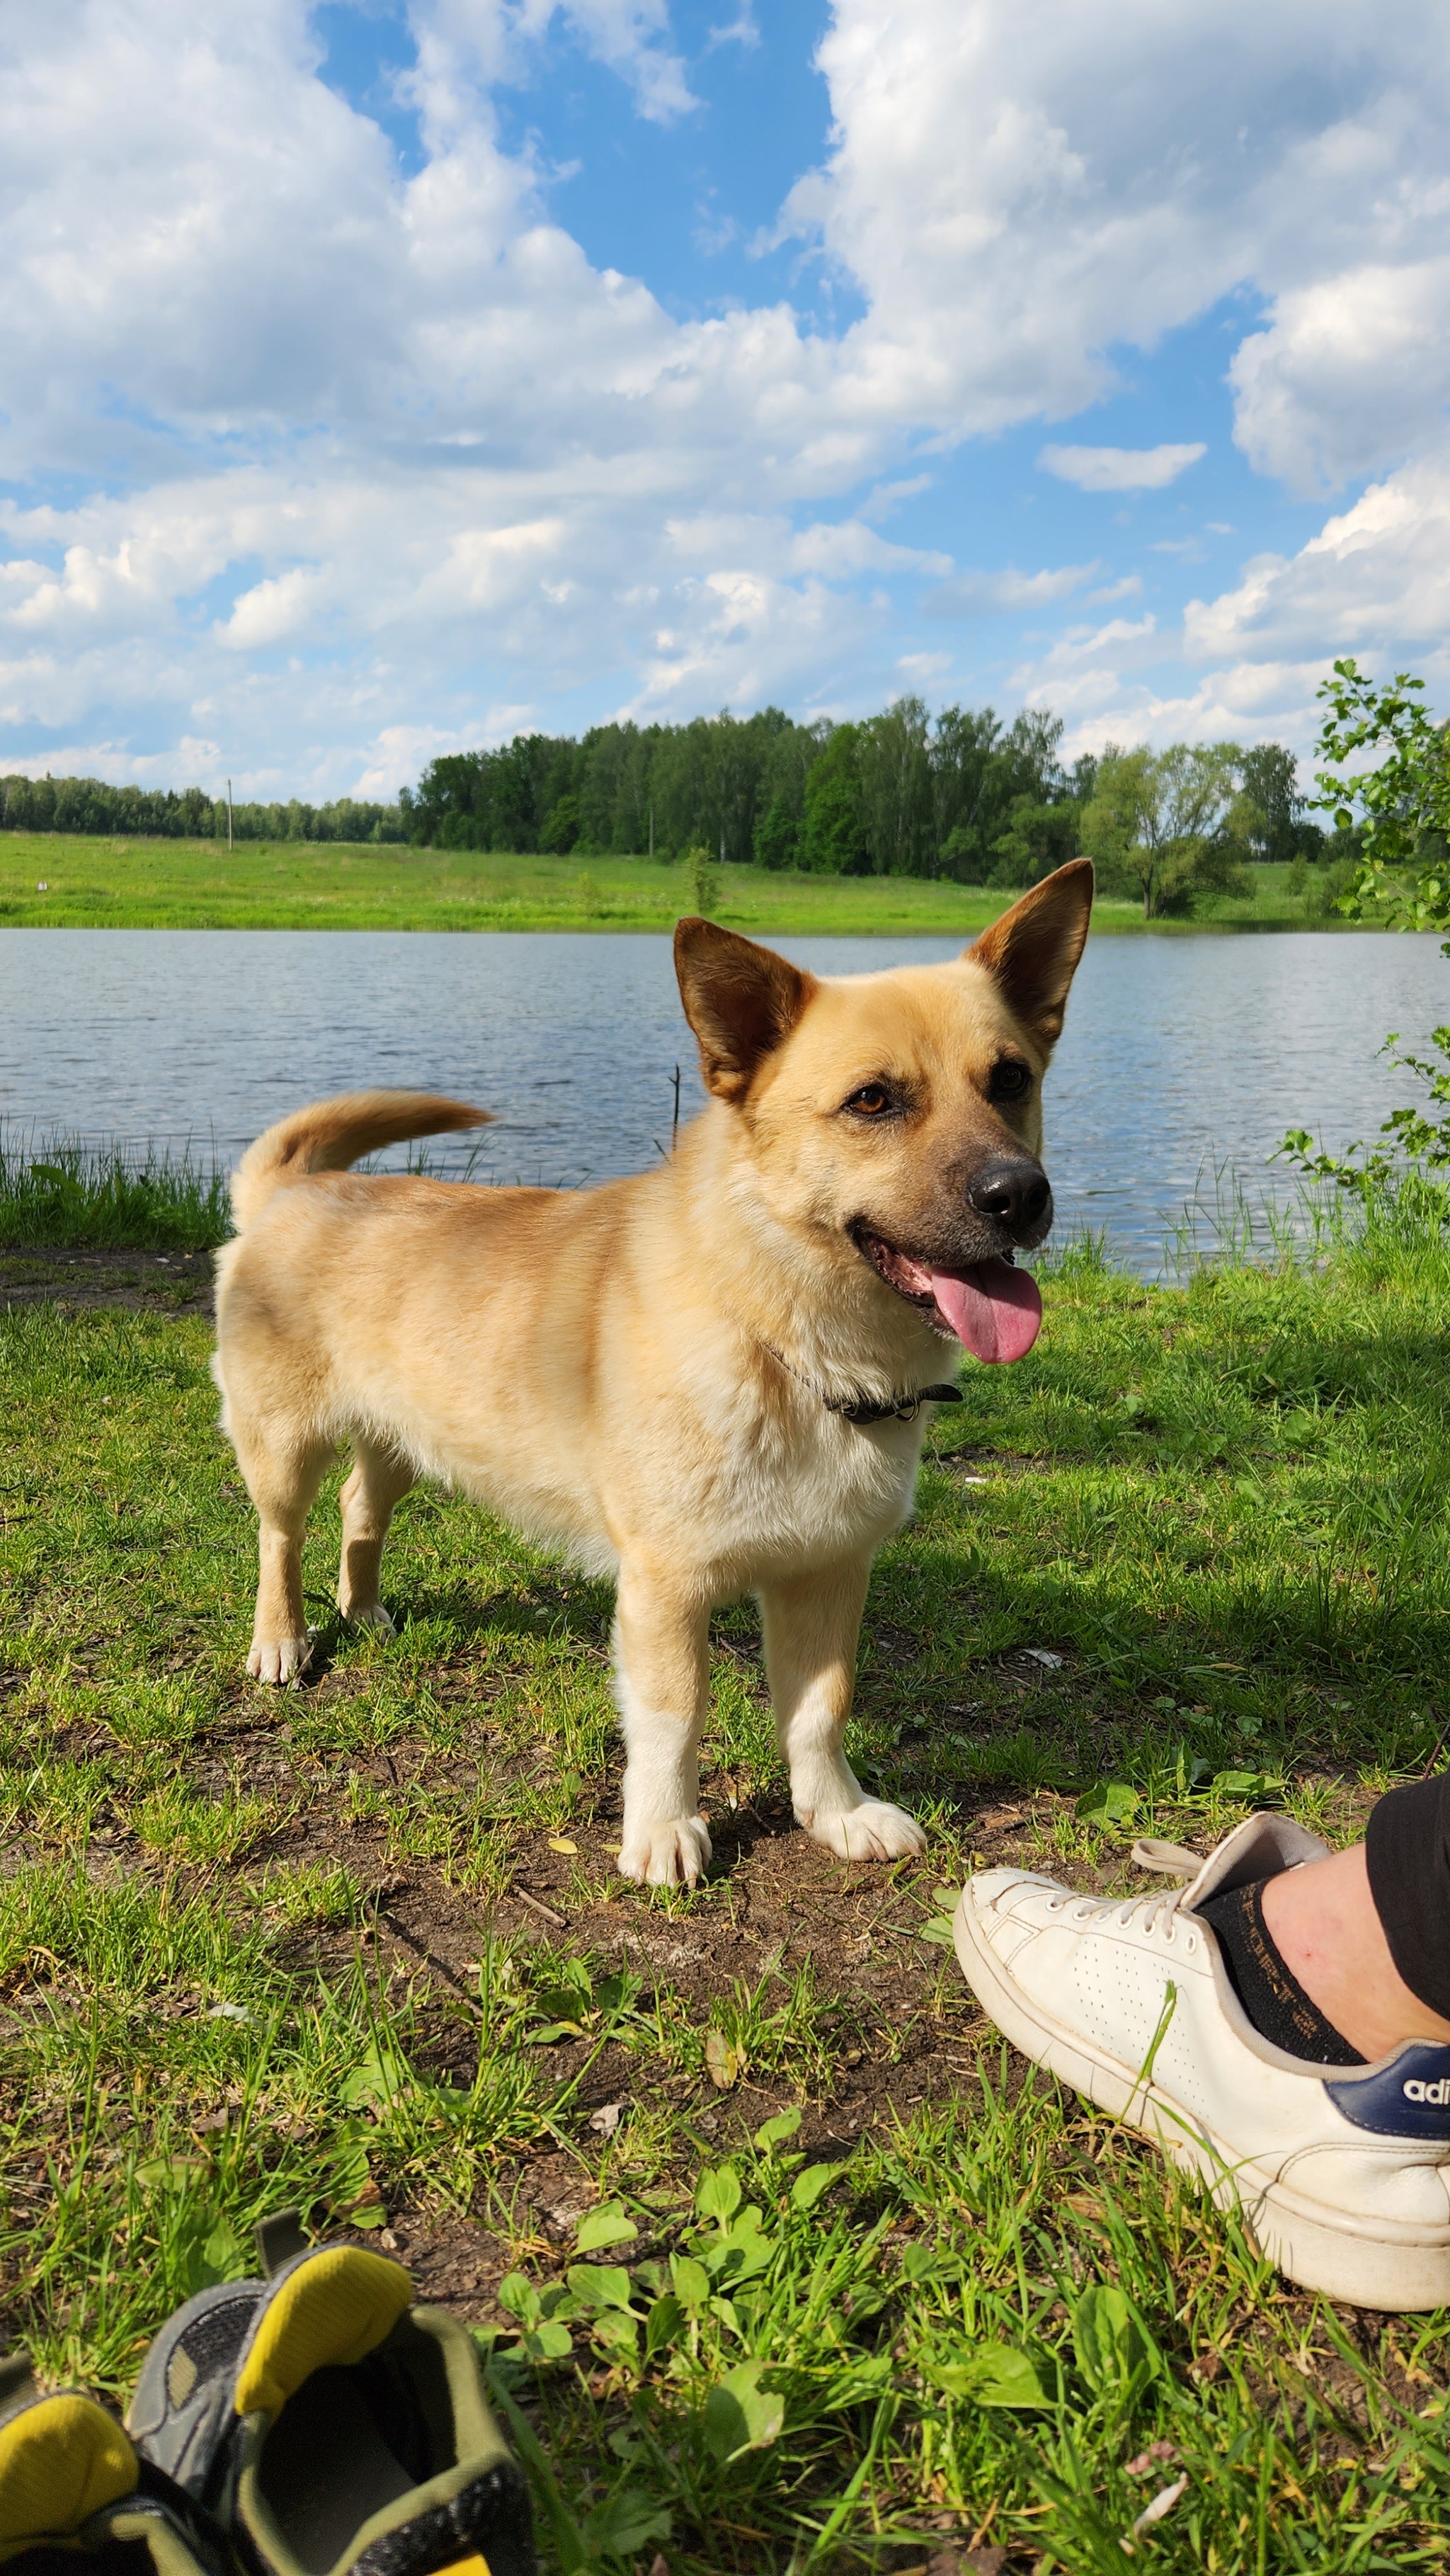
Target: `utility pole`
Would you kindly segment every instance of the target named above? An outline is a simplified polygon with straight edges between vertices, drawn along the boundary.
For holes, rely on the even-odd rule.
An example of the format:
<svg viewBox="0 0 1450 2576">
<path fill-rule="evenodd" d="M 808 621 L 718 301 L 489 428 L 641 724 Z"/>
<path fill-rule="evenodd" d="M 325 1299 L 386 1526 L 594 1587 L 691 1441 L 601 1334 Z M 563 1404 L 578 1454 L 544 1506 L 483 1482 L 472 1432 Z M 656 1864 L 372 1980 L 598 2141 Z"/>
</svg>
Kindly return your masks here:
<svg viewBox="0 0 1450 2576">
<path fill-rule="evenodd" d="M 234 848 L 233 821 L 232 782 L 228 777 L 227 784 L 228 835 L 228 848 L 230 853 Z"/>
<path fill-rule="evenodd" d="M 649 805 L 649 857 L 652 862 L 655 854 L 654 821 L 654 813 L 652 800 Z"/>
</svg>

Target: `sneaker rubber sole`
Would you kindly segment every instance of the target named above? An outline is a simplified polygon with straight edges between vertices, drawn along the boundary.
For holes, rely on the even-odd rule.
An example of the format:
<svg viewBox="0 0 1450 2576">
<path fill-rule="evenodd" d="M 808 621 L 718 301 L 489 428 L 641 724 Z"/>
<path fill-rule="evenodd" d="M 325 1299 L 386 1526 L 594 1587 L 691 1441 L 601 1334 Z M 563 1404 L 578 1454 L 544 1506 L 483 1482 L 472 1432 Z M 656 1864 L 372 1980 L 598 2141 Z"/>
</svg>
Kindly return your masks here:
<svg viewBox="0 0 1450 2576">
<path fill-rule="evenodd" d="M 1310 2201 L 1202 2128 L 1149 2077 L 1089 2045 L 1080 2033 L 1058 2024 L 1020 1994 L 984 1940 L 964 1891 L 954 1917 L 955 1949 L 965 1977 L 990 2017 L 1016 2049 L 1157 2145 L 1176 2164 L 1205 2182 L 1217 2206 L 1238 2207 L 1259 2250 L 1294 2283 L 1350 2305 L 1389 2312 L 1426 2312 L 1450 2303 L 1450 2226 L 1431 2228 L 1382 2220 L 1363 2222 Z"/>
</svg>

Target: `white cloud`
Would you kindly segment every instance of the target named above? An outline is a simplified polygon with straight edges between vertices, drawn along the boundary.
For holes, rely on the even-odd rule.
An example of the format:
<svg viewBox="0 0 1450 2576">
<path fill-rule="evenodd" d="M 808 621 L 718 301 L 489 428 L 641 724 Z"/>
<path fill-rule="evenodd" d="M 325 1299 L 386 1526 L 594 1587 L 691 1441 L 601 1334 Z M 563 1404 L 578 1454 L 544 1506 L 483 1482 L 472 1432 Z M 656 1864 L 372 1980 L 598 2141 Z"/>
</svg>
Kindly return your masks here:
<svg viewBox="0 0 1450 2576">
<path fill-rule="evenodd" d="M 839 578 L 859 572 L 912 570 L 940 577 L 952 573 L 952 558 L 937 551 L 916 549 L 889 542 L 856 518 L 840 523 L 815 523 L 800 531 L 791 541 L 788 559 L 793 568 Z"/>
<path fill-rule="evenodd" d="M 737 43 L 745 50 L 757 50 L 761 40 L 759 27 L 754 15 L 752 0 L 740 0 L 734 20 L 710 27 L 707 46 L 712 50 L 728 43 Z"/>
<path fill-rule="evenodd" d="M 930 614 L 948 617 L 976 617 L 1037 608 L 1067 597 L 1092 580 L 1102 567 L 1096 562 L 1045 569 L 1027 575 L 1010 566 L 998 572 L 968 572 L 929 593 L 923 605 Z"/>
<path fill-rule="evenodd" d="M 316 568 L 296 568 L 285 574 L 265 580 L 239 596 L 228 619 L 218 625 L 219 640 L 241 650 L 273 644 L 294 634 L 308 622 L 315 604 L 326 595 L 326 579 Z"/>
<path fill-rule="evenodd" d="M 1052 705 L 1068 717 L 1068 749 L 1098 749 L 1106 739 L 1281 739 L 1307 753 L 1322 716 L 1316 694 L 1333 652 L 1353 654 L 1382 674 L 1409 660 L 1428 679 L 1435 702 L 1443 705 L 1450 681 L 1450 451 L 1450 442 L 1376 485 L 1291 556 L 1265 555 L 1250 562 L 1232 589 L 1187 605 L 1179 650 L 1200 675 L 1165 685 L 1161 669 L 1163 637 L 1151 625 L 1115 621 L 1096 631 L 1072 629 L 1013 675 L 1030 702 Z"/>
<path fill-rule="evenodd" d="M 651 121 L 669 124 L 698 107 L 678 52 L 671 47 L 668 0 L 413 0 L 409 14 L 415 31 L 424 37 L 418 92 L 426 97 L 438 81 L 451 86 L 461 74 L 485 89 L 501 81 L 523 79 L 558 18 L 564 20 L 586 51 L 620 76 L 634 94 L 638 112 Z"/>
<path fill-rule="evenodd" d="M 1250 563 L 1236 587 L 1210 602 L 1191 601 L 1184 620 L 1186 649 L 1194 659 L 1278 659 L 1324 653 L 1324 637 L 1333 635 L 1336 652 L 1377 657 L 1411 649 L 1440 658 L 1450 626 L 1450 443 L 1373 487 L 1347 512 L 1330 518 L 1323 530 L 1290 559 L 1269 555 Z"/>
<path fill-rule="evenodd" d="M 1248 336 L 1235 354 L 1230 372 L 1238 397 L 1236 437 L 1258 470 L 1276 474 L 1296 490 L 1313 492 L 1391 463 L 1441 428 L 1450 394 L 1450 255 L 1398 266 L 1378 261 L 1287 292 L 1277 299 L 1268 329 Z M 1450 211 L 1449 186 L 1441 191 L 1441 230 Z"/>
<path fill-rule="evenodd" d="M 958 0 L 839 0 L 819 54 L 838 124 L 825 166 L 794 189 L 787 215 L 859 281 L 872 310 L 857 342 L 861 399 L 896 397 L 949 433 L 1074 413 L 1114 383 L 1113 343 L 1147 346 L 1245 283 L 1270 299 L 1444 234 L 1444 129 L 1450 101 L 1450 45 L 1436 0 L 1416 0 L 1368 33 L 1362 7 L 1325 12 L 1315 1 L 1189 0 L 1167 13 L 1152 0 L 984 0 L 965 10 Z"/>
<path fill-rule="evenodd" d="M 1207 452 L 1205 443 L 1161 444 L 1145 451 L 1106 446 L 1047 445 L 1036 460 L 1042 470 L 1085 491 L 1102 493 L 1165 488 Z"/>
</svg>

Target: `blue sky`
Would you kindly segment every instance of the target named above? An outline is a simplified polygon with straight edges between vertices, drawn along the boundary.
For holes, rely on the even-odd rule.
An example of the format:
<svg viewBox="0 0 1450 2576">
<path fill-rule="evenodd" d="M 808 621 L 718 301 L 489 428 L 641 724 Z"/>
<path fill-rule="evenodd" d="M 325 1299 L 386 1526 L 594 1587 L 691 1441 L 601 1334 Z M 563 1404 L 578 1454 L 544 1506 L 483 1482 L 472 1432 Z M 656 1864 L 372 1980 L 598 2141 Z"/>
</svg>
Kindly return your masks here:
<svg viewBox="0 0 1450 2576">
<path fill-rule="evenodd" d="M 1058 709 L 1071 747 L 1182 736 L 1312 741 L 1315 685 L 1336 652 L 1423 669 L 1441 692 L 1450 585 L 1450 191 L 1443 175 L 1450 21 L 1414 0 L 1387 26 L 1362 5 L 1134 0 L 718 0 L 255 1 L 195 0 L 182 42 L 164 0 L 137 0 L 125 19 L 11 0 L 0 47 L 0 764 L 306 794 L 391 792 L 437 749 L 620 714 L 672 718 L 774 700 L 799 714 L 862 712 L 897 695 Z"/>
</svg>

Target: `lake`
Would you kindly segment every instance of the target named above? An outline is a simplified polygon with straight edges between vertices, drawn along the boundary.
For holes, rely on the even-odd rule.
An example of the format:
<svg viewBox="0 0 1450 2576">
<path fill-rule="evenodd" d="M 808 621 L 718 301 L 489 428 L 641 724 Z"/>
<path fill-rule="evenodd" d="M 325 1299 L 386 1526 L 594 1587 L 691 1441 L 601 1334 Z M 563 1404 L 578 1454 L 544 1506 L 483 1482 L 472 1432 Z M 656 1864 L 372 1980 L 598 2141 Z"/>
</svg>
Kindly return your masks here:
<svg viewBox="0 0 1450 2576">
<path fill-rule="evenodd" d="M 227 1161 L 276 1117 L 318 1095 L 368 1085 L 423 1087 L 473 1098 L 498 1114 L 481 1145 L 439 1144 L 435 1167 L 458 1172 L 471 1149 L 477 1178 L 575 1185 L 641 1168 L 669 1146 L 676 1064 L 685 1117 L 703 1096 L 662 935 L 0 930 L 0 1119 L 37 1143 L 56 1134 L 180 1146 Z M 1119 1255 L 1152 1276 L 1188 1201 L 1230 1166 L 1255 1197 L 1286 1198 L 1293 1183 L 1265 1162 L 1287 1125 L 1306 1125 L 1335 1151 L 1369 1134 L 1410 1088 L 1375 1055 L 1388 1028 L 1410 1043 L 1450 1016 L 1450 969 L 1434 936 L 1311 933 L 1119 937 L 1089 943 L 1047 1089 L 1047 1156 L 1062 1228 L 1104 1225 Z M 953 955 L 952 939 L 841 937 L 781 941 L 795 961 L 834 975 Z"/>
</svg>

